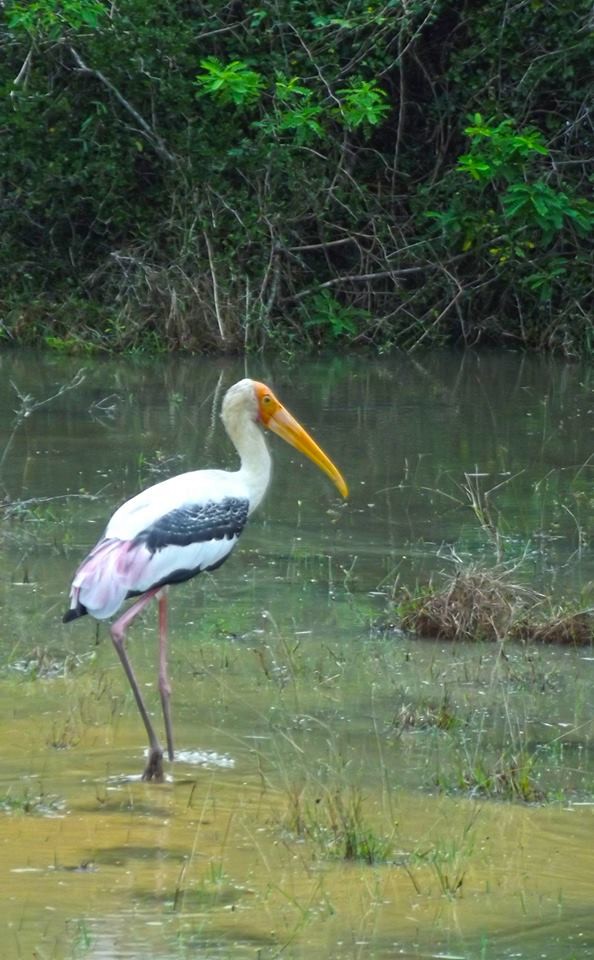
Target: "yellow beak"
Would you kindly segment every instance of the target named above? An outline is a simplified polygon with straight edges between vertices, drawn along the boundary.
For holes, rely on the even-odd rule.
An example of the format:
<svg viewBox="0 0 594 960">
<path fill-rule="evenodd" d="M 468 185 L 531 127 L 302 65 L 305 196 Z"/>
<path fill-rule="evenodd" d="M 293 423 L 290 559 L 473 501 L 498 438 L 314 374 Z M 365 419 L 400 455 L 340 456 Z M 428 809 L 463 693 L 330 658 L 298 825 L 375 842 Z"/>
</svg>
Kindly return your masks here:
<svg viewBox="0 0 594 960">
<path fill-rule="evenodd" d="M 342 475 L 333 463 L 307 432 L 289 412 L 273 396 L 274 408 L 263 421 L 267 427 L 296 449 L 306 454 L 333 482 L 343 497 L 348 497 L 348 487 Z"/>
</svg>

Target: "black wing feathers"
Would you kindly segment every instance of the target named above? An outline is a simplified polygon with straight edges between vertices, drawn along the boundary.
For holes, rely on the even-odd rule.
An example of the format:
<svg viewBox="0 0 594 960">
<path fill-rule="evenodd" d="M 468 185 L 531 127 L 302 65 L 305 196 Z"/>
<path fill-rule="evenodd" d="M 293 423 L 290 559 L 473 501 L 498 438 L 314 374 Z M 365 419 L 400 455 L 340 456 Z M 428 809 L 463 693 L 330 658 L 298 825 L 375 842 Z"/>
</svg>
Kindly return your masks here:
<svg viewBox="0 0 594 960">
<path fill-rule="evenodd" d="M 220 501 L 211 501 L 201 504 L 189 504 L 173 510 L 161 517 L 138 535 L 136 541 L 145 541 L 148 551 L 154 553 L 168 546 L 186 546 L 195 543 L 213 540 L 231 539 L 238 536 L 242 531 L 247 519 L 249 503 L 246 499 L 227 497 Z"/>
</svg>

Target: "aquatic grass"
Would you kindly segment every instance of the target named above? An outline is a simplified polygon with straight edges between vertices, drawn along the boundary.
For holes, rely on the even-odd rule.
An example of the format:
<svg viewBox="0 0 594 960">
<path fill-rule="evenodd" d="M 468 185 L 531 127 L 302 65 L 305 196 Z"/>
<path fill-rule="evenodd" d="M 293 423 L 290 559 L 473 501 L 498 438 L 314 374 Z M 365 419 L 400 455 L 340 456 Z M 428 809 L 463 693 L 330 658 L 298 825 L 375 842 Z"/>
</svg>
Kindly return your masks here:
<svg viewBox="0 0 594 960">
<path fill-rule="evenodd" d="M 235 884 L 225 870 L 221 860 L 210 860 L 207 871 L 189 886 L 185 882 L 186 873 L 189 863 L 187 859 L 182 867 L 173 898 L 170 902 L 173 912 L 179 912 L 183 904 L 183 910 L 194 909 L 204 910 L 219 907 L 235 909 L 235 905 L 246 895 L 246 888 L 240 885 Z"/>
<path fill-rule="evenodd" d="M 541 802 L 546 799 L 546 794 L 537 784 L 537 756 L 527 751 L 516 753 L 505 751 L 490 763 L 486 758 L 476 759 L 474 763 L 463 766 L 457 774 L 458 789 L 467 793 L 473 798 L 480 797 L 517 801 L 528 803 Z M 440 788 L 444 788 L 443 778 L 439 784 Z"/>
<path fill-rule="evenodd" d="M 9 814 L 19 814 L 44 817 L 50 817 L 63 816 L 66 811 L 66 801 L 57 795 L 46 793 L 40 785 L 38 794 L 30 788 L 10 788 L 0 795 L 0 811 Z"/>
<path fill-rule="evenodd" d="M 83 918 L 76 921 L 71 921 L 70 925 L 74 927 L 72 939 L 72 946 L 71 957 L 75 960 L 75 958 L 85 955 L 91 951 L 94 945 L 94 940 L 87 921 Z"/>
<path fill-rule="evenodd" d="M 417 701 L 402 702 L 385 733 L 395 733 L 400 737 L 406 730 L 435 729 L 449 732 L 458 726 L 466 722 L 462 717 L 453 703 L 447 689 L 444 689 L 440 699 L 422 695 Z"/>
<path fill-rule="evenodd" d="M 520 656 L 510 657 L 508 648 L 507 655 L 500 660 L 498 681 L 501 685 L 505 685 L 509 691 L 535 691 L 541 694 L 558 693 L 564 686 L 564 676 L 557 663 L 552 663 L 542 656 L 541 652 L 524 646 L 520 651 Z"/>
<path fill-rule="evenodd" d="M 370 865 L 388 862 L 393 855 L 394 849 L 396 824 L 392 824 L 390 832 L 382 835 L 368 819 L 364 807 L 365 801 L 361 789 L 355 786 L 319 785 L 317 790 L 312 790 L 312 784 L 307 787 L 290 784 L 287 793 L 287 810 L 282 821 L 282 827 L 295 837 L 309 841 L 319 857 L 336 860 L 361 862 Z"/>
<path fill-rule="evenodd" d="M 71 713 L 63 720 L 53 722 L 51 732 L 46 738 L 47 745 L 56 750 L 63 750 L 70 749 L 78 745 L 81 739 L 81 732 L 79 726 Z"/>
<path fill-rule="evenodd" d="M 568 683 L 567 672 L 557 655 L 551 658 L 544 649 L 520 643 L 458 643 L 447 650 L 432 644 L 417 644 L 413 636 L 396 631 L 370 632 L 351 646 L 317 642 L 315 630 L 304 636 L 280 619 L 263 632 L 245 638 L 206 641 L 204 663 L 209 664 L 204 678 L 216 685 L 220 705 L 240 700 L 252 715 L 247 743 L 238 736 L 236 745 L 255 759 L 265 789 L 280 787 L 286 799 L 284 826 L 292 836 L 311 842 L 331 858 L 352 851 L 363 859 L 390 859 L 390 852 L 365 851 L 365 827 L 371 825 L 370 848 L 393 840 L 395 787 L 414 784 L 415 789 L 480 797 L 500 801 L 539 803 L 558 797 L 570 772 L 544 764 L 542 746 L 560 731 L 556 723 L 535 730 L 535 717 L 555 718 L 557 693 Z M 367 796 L 366 783 L 374 783 L 374 808 L 363 798 L 362 823 L 353 812 L 349 792 L 363 787 L 362 796 Z M 563 726 L 564 737 L 587 718 L 587 699 L 578 693 L 571 725 Z M 587 771 L 571 771 L 573 796 L 588 796 Z M 364 755 L 357 752 L 357 744 L 367 743 Z"/>
<path fill-rule="evenodd" d="M 418 876 L 415 876 L 414 867 L 428 865 L 437 879 L 441 893 L 450 899 L 454 899 L 462 895 L 464 882 L 474 850 L 474 839 L 466 830 L 460 841 L 451 839 L 445 840 L 439 840 L 426 849 L 414 851 L 408 861 L 409 876 L 414 876 L 420 893 L 421 888 Z"/>
<path fill-rule="evenodd" d="M 4 668 L 5 673 L 14 673 L 24 680 L 34 681 L 42 679 L 46 680 L 66 677 L 81 667 L 85 666 L 95 658 L 94 650 L 83 654 L 70 652 L 54 651 L 47 647 L 37 645 L 17 660 L 8 663 Z"/>
<path fill-rule="evenodd" d="M 437 880 L 441 894 L 449 899 L 459 898 L 463 892 L 463 884 L 474 859 L 476 850 L 475 826 L 482 812 L 481 807 L 477 804 L 471 806 L 468 814 L 460 826 L 454 825 L 451 831 L 442 833 L 428 841 L 417 841 L 410 851 L 399 851 L 395 861 L 398 866 L 404 868 L 418 896 L 431 894 L 425 882 L 426 867 L 429 867 L 432 874 Z"/>
</svg>

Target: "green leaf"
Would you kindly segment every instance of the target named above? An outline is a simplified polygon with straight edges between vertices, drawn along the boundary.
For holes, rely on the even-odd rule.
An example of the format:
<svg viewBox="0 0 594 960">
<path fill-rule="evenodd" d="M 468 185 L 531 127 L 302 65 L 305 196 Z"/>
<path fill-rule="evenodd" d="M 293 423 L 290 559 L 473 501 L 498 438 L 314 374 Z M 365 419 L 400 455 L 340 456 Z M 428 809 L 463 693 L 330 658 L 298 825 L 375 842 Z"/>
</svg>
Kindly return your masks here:
<svg viewBox="0 0 594 960">
<path fill-rule="evenodd" d="M 195 76 L 195 82 L 199 89 L 196 96 L 210 95 L 225 103 L 232 103 L 237 106 L 251 103 L 259 99 L 265 84 L 263 77 L 258 72 L 251 69 L 244 61 L 234 60 L 224 64 L 218 57 L 211 56 L 201 60 L 200 65 L 204 72 Z"/>
</svg>

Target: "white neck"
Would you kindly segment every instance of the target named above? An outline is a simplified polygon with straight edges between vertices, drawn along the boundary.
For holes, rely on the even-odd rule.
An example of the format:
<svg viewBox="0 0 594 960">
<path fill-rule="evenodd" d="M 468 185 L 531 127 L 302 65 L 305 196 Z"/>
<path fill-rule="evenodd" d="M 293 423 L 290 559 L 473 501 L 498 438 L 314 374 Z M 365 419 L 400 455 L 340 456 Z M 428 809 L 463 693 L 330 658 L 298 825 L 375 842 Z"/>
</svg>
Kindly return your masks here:
<svg viewBox="0 0 594 960">
<path fill-rule="evenodd" d="M 239 454 L 241 461 L 241 466 L 238 472 L 239 478 L 244 482 L 249 494 L 249 510 L 250 514 L 260 503 L 266 492 L 271 476 L 271 457 L 262 430 L 248 414 L 237 417 L 222 417 L 228 434 Z"/>
</svg>

